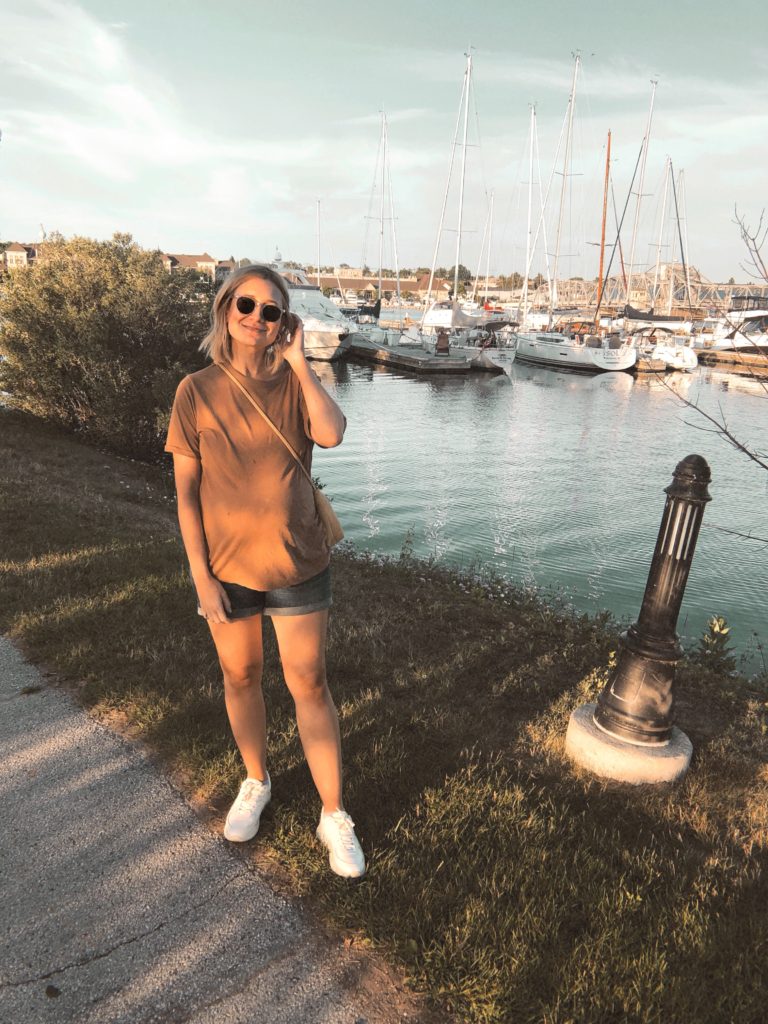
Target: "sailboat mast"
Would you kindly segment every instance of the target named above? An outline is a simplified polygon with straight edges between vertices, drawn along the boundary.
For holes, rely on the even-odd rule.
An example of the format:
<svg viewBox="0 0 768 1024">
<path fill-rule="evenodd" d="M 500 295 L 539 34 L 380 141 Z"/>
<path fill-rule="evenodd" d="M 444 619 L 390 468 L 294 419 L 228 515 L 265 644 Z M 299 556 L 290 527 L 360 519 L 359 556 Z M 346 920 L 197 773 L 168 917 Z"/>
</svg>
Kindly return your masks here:
<svg viewBox="0 0 768 1024">
<path fill-rule="evenodd" d="M 539 219 L 531 251 L 533 255 L 538 238 L 539 227 L 541 229 L 548 296 L 551 295 L 552 277 L 549 259 L 549 249 L 547 241 L 547 235 L 545 213 L 554 173 L 554 166 L 547 185 L 546 192 L 542 193 L 541 163 L 538 142 L 537 131 L 533 138 L 536 151 L 536 161 L 538 180 L 539 204 Z"/>
<path fill-rule="evenodd" d="M 685 247 L 684 252 L 686 256 L 684 263 L 687 297 L 688 305 L 690 310 L 692 306 L 692 300 L 690 274 L 690 263 L 687 257 L 689 253 L 687 225 L 687 218 L 685 192 L 684 169 L 680 169 L 678 180 L 682 213 L 684 240 Z"/>
<path fill-rule="evenodd" d="M 606 225 L 610 174 L 611 132 L 612 131 L 608 130 L 607 137 L 607 144 L 603 203 L 601 233 L 597 304 L 598 310 L 602 303 L 605 242 Z"/>
<path fill-rule="evenodd" d="M 575 103 L 577 79 L 581 58 L 579 53 L 575 58 L 573 81 L 569 100 L 567 132 L 562 175 L 563 179 L 562 184 L 556 238 L 555 254 L 553 270 L 553 281 L 550 308 L 550 316 L 557 302 L 557 278 L 560 248 L 568 174 L 570 165 L 573 117 Z"/>
<path fill-rule="evenodd" d="M 471 297 L 471 302 L 475 301 L 481 275 L 481 268 L 485 252 L 486 242 L 490 225 L 491 207 L 489 203 L 489 212 L 484 225 L 477 270 L 474 279 Z"/>
<path fill-rule="evenodd" d="M 645 170 L 649 145 L 656 87 L 658 82 L 652 79 L 652 92 L 645 135 L 643 141 L 641 166 L 632 236 L 626 289 L 626 304 L 630 303 L 632 277 L 634 268 L 634 257 L 644 183 Z"/>
<path fill-rule="evenodd" d="M 380 147 L 382 151 L 381 180 L 380 209 L 379 248 L 378 275 L 378 298 L 381 299 L 382 295 L 382 274 L 383 254 L 384 232 L 384 209 L 386 182 L 386 164 L 387 158 L 386 139 L 385 115 L 382 111 L 382 131 Z"/>
<path fill-rule="evenodd" d="M 533 174 L 533 159 L 536 112 L 535 104 L 531 104 L 529 153 L 528 198 L 526 248 L 525 272 L 522 297 L 522 307 L 523 313 L 521 321 L 524 326 L 528 310 L 528 294 L 531 257 L 531 229 Z"/>
<path fill-rule="evenodd" d="M 667 196 L 669 188 L 669 173 L 671 160 L 668 156 L 665 165 L 665 171 L 663 189 L 663 197 L 658 241 L 657 246 L 657 252 L 652 295 L 651 311 L 654 312 L 658 293 L 658 282 L 661 258 L 661 253 L 665 220 Z"/>
<path fill-rule="evenodd" d="M 688 304 L 689 310 L 691 310 L 690 291 L 690 280 L 687 266 L 686 257 L 680 220 L 680 215 L 677 196 L 677 191 L 675 185 L 674 172 L 671 173 L 672 188 L 681 254 L 681 261 L 683 269 L 686 292 L 686 299 Z M 683 173 L 681 169 L 678 178 L 678 185 L 682 188 L 682 179 Z"/>
<path fill-rule="evenodd" d="M 317 280 L 317 286 L 319 289 L 321 285 L 320 274 L 320 200 L 318 197 L 316 208 L 316 232 L 317 254 L 316 276 Z"/>
<path fill-rule="evenodd" d="M 398 309 L 401 309 L 402 305 L 396 232 L 394 204 L 391 176 L 391 171 L 389 167 L 388 154 L 388 130 L 387 126 L 386 115 L 383 115 L 385 165 L 387 169 L 387 177 L 389 193 L 389 204 L 391 225 L 393 258 L 396 283 L 396 289 Z"/>
<path fill-rule="evenodd" d="M 471 85 L 471 74 L 472 58 L 471 53 L 467 55 L 465 101 L 464 112 L 462 154 L 461 173 L 458 212 L 457 235 L 456 255 L 454 273 L 454 299 L 458 298 L 459 269 L 461 242 L 466 162 L 469 102 Z"/>
<path fill-rule="evenodd" d="M 425 314 L 431 296 L 441 236 L 442 234 L 452 174 L 461 116 L 467 85 L 467 77 L 465 71 L 462 87 L 461 98 L 456 122 L 446 185 L 431 267 L 427 293 L 425 301 Z"/>
<path fill-rule="evenodd" d="M 490 261 L 492 238 L 494 203 L 494 191 L 491 189 L 490 198 L 490 209 L 488 235 L 488 246 L 486 254 L 485 292 L 485 300 L 488 300 Z"/>
</svg>

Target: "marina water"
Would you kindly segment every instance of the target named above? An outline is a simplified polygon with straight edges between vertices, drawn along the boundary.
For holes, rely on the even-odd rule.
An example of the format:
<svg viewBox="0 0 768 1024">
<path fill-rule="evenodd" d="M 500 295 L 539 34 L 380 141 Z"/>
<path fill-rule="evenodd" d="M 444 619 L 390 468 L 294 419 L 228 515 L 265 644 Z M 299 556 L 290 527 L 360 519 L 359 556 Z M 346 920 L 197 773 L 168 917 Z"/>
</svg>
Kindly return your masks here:
<svg viewBox="0 0 768 1024">
<path fill-rule="evenodd" d="M 350 363 L 313 365 L 350 421 L 343 446 L 331 451 L 316 450 L 314 466 L 343 523 L 347 536 L 359 547 L 396 556 L 409 536 L 415 554 L 460 567 L 481 566 L 516 583 L 561 595 L 581 611 L 609 610 L 621 622 L 637 618 L 673 468 L 689 453 L 703 454 L 712 469 L 711 492 L 677 629 L 687 646 L 694 645 L 712 615 L 726 616 L 736 652 L 744 654 L 746 671 L 760 672 L 768 659 L 765 596 L 768 591 L 768 473 L 706 428 L 711 426 L 659 381 L 619 373 L 585 376 L 514 363 L 508 376 L 409 376 L 383 367 Z M 679 394 L 716 416 L 722 413 L 735 436 L 757 450 L 768 451 L 768 391 L 754 380 L 701 367 L 693 374 L 666 378 Z"/>
</svg>

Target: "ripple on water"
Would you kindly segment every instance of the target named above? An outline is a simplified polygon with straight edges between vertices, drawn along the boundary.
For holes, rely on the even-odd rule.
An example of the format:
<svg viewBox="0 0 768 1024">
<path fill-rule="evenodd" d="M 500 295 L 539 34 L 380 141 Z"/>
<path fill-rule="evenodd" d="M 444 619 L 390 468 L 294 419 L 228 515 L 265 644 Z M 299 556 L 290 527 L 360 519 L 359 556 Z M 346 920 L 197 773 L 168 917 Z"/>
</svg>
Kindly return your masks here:
<svg viewBox="0 0 768 1024">
<path fill-rule="evenodd" d="M 688 454 L 698 451 L 710 462 L 714 481 L 681 614 L 680 632 L 698 636 L 712 613 L 724 614 L 732 624 L 735 643 L 743 650 L 753 632 L 764 633 L 764 595 L 768 589 L 767 546 L 722 532 L 719 527 L 768 538 L 768 475 L 711 433 L 695 428 L 704 424 L 658 381 L 635 380 L 627 375 L 580 376 L 513 364 L 510 377 L 413 378 L 383 369 L 351 365 L 335 367 L 323 379 L 333 389 L 350 422 L 343 446 L 332 451 L 317 450 L 315 464 L 352 541 L 385 553 L 397 553 L 411 530 L 415 552 L 464 565 L 482 563 L 512 580 L 561 590 L 584 610 L 608 609 L 630 619 L 638 613 L 673 467 Z M 722 406 L 733 432 L 768 450 L 768 408 L 764 390 L 739 389 L 739 383 L 704 369 L 675 383 L 686 397 L 716 415 Z"/>
</svg>

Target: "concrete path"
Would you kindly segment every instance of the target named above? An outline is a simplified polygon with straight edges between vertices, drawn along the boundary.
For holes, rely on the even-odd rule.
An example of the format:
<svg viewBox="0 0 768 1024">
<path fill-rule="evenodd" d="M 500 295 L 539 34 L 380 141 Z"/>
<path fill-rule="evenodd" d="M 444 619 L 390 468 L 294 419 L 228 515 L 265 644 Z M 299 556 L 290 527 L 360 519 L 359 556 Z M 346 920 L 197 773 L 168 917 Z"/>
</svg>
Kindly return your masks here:
<svg viewBox="0 0 768 1024">
<path fill-rule="evenodd" d="M 371 957 L 330 942 L 295 904 L 274 892 L 260 874 L 201 821 L 142 751 L 91 719 L 64 690 L 49 686 L 35 668 L 24 662 L 8 639 L 0 639 L 0 1021 L 15 1024 L 119 1024 L 187 1024 L 253 1024 L 373 1024 L 421 1020 L 417 1005 Z"/>
</svg>

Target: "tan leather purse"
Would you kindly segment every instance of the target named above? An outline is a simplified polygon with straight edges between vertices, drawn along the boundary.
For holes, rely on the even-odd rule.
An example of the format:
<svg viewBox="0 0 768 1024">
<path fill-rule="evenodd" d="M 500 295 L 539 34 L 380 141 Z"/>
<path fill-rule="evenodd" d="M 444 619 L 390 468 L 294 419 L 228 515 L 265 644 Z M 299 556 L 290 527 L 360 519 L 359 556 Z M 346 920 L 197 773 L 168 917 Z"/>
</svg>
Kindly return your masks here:
<svg viewBox="0 0 768 1024">
<path fill-rule="evenodd" d="M 217 362 L 216 365 L 227 375 L 234 385 L 238 388 L 271 428 L 287 448 L 308 480 L 313 490 L 316 511 L 324 528 L 329 548 L 343 539 L 344 535 L 343 529 L 329 499 L 318 488 L 304 466 L 297 452 L 263 409 L 243 385 L 223 363 Z"/>
</svg>

